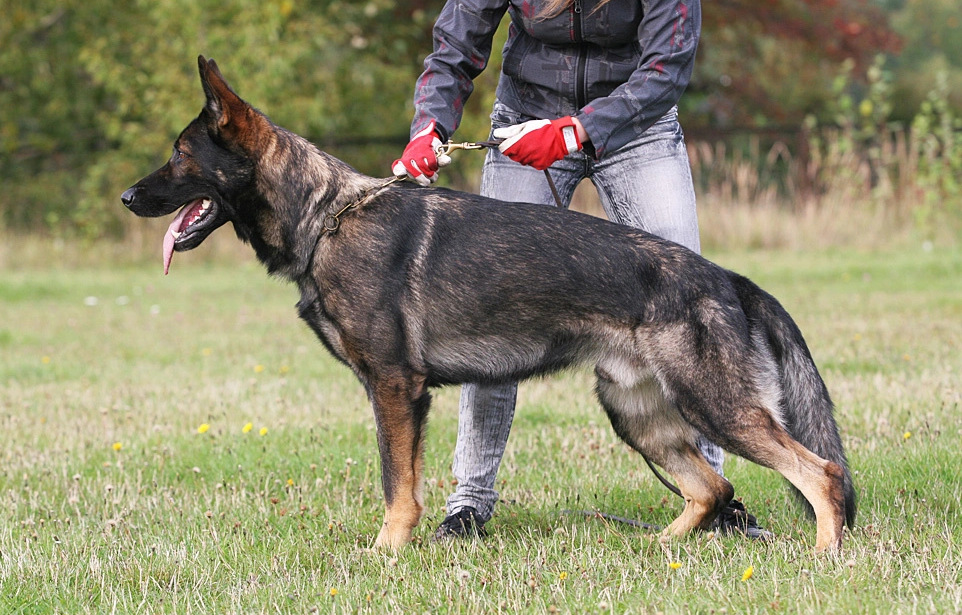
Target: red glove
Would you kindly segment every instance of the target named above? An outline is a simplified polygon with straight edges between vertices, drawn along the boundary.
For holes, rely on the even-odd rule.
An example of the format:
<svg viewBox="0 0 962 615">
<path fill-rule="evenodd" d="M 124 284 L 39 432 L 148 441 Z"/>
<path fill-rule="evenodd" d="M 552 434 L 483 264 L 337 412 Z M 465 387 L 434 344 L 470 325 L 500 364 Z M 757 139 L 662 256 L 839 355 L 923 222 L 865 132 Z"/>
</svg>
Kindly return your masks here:
<svg viewBox="0 0 962 615">
<path fill-rule="evenodd" d="M 496 129 L 493 134 L 495 139 L 505 139 L 499 146 L 499 150 L 514 161 L 542 170 L 546 169 L 552 164 L 570 154 L 582 149 L 573 116 L 567 116 L 552 120 L 533 120 L 512 126 Z"/>
<path fill-rule="evenodd" d="M 435 129 L 436 122 L 432 119 L 430 124 L 414 136 L 406 147 L 400 159 L 394 161 L 392 165 L 392 171 L 395 176 L 402 177 L 406 175 L 421 185 L 426 186 L 437 180 L 437 172 L 440 166 L 445 166 L 451 162 L 451 158 L 445 155 L 438 157 L 435 153 L 435 149 L 441 145 L 441 141 Z"/>
</svg>

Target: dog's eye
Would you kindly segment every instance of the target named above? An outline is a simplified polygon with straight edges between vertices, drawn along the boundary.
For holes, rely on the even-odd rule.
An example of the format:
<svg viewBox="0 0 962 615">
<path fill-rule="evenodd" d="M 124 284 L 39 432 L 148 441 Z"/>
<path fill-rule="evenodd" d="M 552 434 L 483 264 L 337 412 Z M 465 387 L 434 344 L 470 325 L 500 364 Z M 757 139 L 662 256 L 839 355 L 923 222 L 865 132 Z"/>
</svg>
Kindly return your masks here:
<svg viewBox="0 0 962 615">
<path fill-rule="evenodd" d="M 178 162 L 186 160 L 189 157 L 187 153 L 175 148 L 173 152 L 173 160 Z"/>
</svg>

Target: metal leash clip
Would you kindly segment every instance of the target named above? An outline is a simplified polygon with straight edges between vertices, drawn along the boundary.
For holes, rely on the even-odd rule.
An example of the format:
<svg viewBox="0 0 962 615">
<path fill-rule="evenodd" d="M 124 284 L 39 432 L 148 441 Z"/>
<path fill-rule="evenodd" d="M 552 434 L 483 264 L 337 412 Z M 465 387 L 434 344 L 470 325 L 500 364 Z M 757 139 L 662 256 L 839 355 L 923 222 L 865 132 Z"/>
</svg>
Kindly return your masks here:
<svg viewBox="0 0 962 615">
<path fill-rule="evenodd" d="M 452 151 L 459 150 L 478 150 L 488 148 L 495 148 L 499 146 L 503 140 L 490 140 L 492 141 L 474 142 L 465 142 L 457 143 L 449 141 L 440 145 L 433 150 L 438 159 L 442 156 L 449 156 Z M 564 207 L 561 197 L 549 172 L 548 169 L 544 169 L 544 174 L 556 204 L 559 207 Z"/>
<path fill-rule="evenodd" d="M 454 151 L 459 150 L 477 150 L 496 147 L 500 144 L 500 141 L 468 142 L 462 142 L 458 143 L 449 141 L 436 147 L 434 151 L 435 155 L 439 157 L 443 155 L 448 156 Z"/>
</svg>

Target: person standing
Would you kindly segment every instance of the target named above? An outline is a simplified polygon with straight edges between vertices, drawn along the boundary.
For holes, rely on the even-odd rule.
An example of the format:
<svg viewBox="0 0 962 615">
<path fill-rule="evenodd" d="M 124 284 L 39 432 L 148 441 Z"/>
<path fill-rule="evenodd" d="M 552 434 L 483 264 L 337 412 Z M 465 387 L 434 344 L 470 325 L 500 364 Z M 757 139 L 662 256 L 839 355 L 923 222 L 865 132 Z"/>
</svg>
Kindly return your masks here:
<svg viewBox="0 0 962 615">
<path fill-rule="evenodd" d="M 691 77 L 702 22 L 699 0 L 447 0 L 433 29 L 434 51 L 424 61 L 425 70 L 416 82 L 410 141 L 391 171 L 428 186 L 451 159 L 435 155 L 435 148 L 448 140 L 460 124 L 464 105 L 473 90 L 473 80 L 487 67 L 494 35 L 506 11 L 510 17 L 508 37 L 502 53 L 503 62 L 491 116 L 492 138 L 502 142 L 487 152 L 482 172 L 481 195 L 505 201 L 556 204 L 543 170 L 547 168 L 566 208 L 583 178 L 593 182 L 608 218 L 700 251 L 694 189 L 677 104 Z M 484 525 L 492 516 L 499 497 L 494 484 L 514 415 L 518 385 L 465 385 L 461 392 L 457 443 L 452 468 L 458 485 L 447 501 L 447 515 L 433 535 L 438 540 L 485 534 Z M 770 536 L 736 500 L 715 522 L 720 531 L 739 531 L 756 539 Z M 723 451 L 702 437 L 698 448 L 716 471 L 722 474 Z"/>
</svg>

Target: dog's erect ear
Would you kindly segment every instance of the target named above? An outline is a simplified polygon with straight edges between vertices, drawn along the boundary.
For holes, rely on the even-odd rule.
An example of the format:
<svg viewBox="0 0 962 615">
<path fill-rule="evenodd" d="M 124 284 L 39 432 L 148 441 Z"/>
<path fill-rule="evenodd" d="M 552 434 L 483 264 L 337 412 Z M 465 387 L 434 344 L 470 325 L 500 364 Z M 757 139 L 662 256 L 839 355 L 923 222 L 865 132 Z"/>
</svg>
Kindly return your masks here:
<svg viewBox="0 0 962 615">
<path fill-rule="evenodd" d="M 214 60 L 207 60 L 202 56 L 198 56 L 198 65 L 200 76 L 207 100 L 206 108 L 214 119 L 218 127 L 225 127 L 231 122 L 243 122 L 248 106 L 241 98 L 234 93 L 220 72 Z"/>
</svg>

